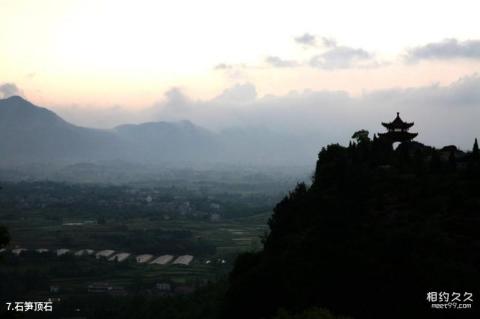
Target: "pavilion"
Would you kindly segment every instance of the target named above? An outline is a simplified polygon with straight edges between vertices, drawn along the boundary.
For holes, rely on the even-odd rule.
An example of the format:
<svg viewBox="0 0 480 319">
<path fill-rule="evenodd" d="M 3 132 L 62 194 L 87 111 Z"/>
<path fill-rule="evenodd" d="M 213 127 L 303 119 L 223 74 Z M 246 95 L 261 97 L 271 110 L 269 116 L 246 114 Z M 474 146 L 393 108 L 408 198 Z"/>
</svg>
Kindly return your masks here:
<svg viewBox="0 0 480 319">
<path fill-rule="evenodd" d="M 416 137 L 419 133 L 412 133 L 408 131 L 414 124 L 414 122 L 409 123 L 403 121 L 400 117 L 399 112 L 397 112 L 397 116 L 392 122 L 388 123 L 381 122 L 382 124 L 388 131 L 385 133 L 379 133 L 379 138 L 386 140 L 392 143 L 397 142 L 403 142 L 410 141 Z"/>
</svg>

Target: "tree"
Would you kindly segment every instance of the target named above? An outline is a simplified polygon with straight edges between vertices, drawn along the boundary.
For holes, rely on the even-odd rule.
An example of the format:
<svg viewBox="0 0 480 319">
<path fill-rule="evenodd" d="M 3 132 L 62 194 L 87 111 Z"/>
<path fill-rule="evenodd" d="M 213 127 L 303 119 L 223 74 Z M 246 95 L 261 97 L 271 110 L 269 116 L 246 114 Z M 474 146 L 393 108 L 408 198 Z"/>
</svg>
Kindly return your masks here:
<svg viewBox="0 0 480 319">
<path fill-rule="evenodd" d="M 424 172 L 425 174 L 425 165 L 423 155 L 421 150 L 419 149 L 417 149 L 414 154 L 414 165 L 415 173 L 418 175 L 422 175 Z"/>
<path fill-rule="evenodd" d="M 352 135 L 352 139 L 356 139 L 358 144 L 362 143 L 371 141 L 370 140 L 369 137 L 369 131 L 363 129 L 358 131 L 357 131 Z"/>
<path fill-rule="evenodd" d="M 480 153 L 477 138 L 475 138 L 475 140 L 472 151 L 472 158 L 474 161 L 478 161 L 480 158 Z"/>
<path fill-rule="evenodd" d="M 435 149 L 432 153 L 430 161 L 430 168 L 431 172 L 436 173 L 440 172 L 442 167 L 442 163 L 440 157 L 440 156 L 436 150 Z"/>
<path fill-rule="evenodd" d="M 449 155 L 448 162 L 450 171 L 455 171 L 457 168 L 457 163 L 456 159 L 455 152 L 456 151 L 452 150 Z"/>
<path fill-rule="evenodd" d="M 0 248 L 1 248 L 8 244 L 10 237 L 7 228 L 4 226 L 0 225 Z"/>
</svg>

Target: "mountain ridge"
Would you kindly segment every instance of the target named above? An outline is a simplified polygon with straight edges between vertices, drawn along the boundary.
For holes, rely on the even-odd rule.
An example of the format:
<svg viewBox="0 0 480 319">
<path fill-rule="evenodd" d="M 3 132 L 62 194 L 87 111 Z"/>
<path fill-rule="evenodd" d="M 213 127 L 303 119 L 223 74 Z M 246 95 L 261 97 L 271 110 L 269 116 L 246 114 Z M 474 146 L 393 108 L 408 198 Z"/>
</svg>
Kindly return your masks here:
<svg viewBox="0 0 480 319">
<path fill-rule="evenodd" d="M 49 109 L 37 106 L 19 96 L 15 96 L 0 100 L 0 137 L 0 164 L 12 165 L 16 164 L 52 162 L 65 164 L 79 162 L 90 162 L 110 160 L 121 160 L 140 163 L 159 163 L 166 162 L 189 166 L 193 163 L 228 163 L 252 165 L 260 164 L 297 165 L 300 158 L 310 158 L 313 150 L 303 147 L 299 137 L 293 137 L 267 131 L 238 128 L 214 132 L 186 120 L 175 122 L 161 121 L 119 125 L 111 129 L 100 129 L 78 126 L 68 122 Z"/>
</svg>

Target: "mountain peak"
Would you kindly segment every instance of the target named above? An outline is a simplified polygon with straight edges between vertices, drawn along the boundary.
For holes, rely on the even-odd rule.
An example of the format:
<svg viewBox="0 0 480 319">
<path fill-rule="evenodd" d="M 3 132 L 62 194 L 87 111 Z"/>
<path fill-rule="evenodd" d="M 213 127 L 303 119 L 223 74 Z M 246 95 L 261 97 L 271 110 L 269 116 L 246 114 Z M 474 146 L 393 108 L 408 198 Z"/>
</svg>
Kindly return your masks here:
<svg viewBox="0 0 480 319">
<path fill-rule="evenodd" d="M 5 107 L 8 106 L 13 108 L 24 107 L 33 107 L 31 108 L 37 107 L 24 98 L 20 96 L 16 95 L 3 99 L 0 99 L 0 105 Z"/>
<path fill-rule="evenodd" d="M 67 123 L 53 112 L 45 108 L 37 106 L 20 96 L 12 96 L 5 99 L 0 99 L 0 129 L 4 129 L 8 127 L 15 126 L 23 129 L 35 127 L 48 127 L 54 125 L 67 125 Z"/>
<path fill-rule="evenodd" d="M 27 102 L 27 100 L 26 100 L 22 97 L 18 95 L 13 95 L 8 97 L 3 99 L 3 100 L 14 101 L 18 100 L 19 101 L 23 101 Z"/>
</svg>

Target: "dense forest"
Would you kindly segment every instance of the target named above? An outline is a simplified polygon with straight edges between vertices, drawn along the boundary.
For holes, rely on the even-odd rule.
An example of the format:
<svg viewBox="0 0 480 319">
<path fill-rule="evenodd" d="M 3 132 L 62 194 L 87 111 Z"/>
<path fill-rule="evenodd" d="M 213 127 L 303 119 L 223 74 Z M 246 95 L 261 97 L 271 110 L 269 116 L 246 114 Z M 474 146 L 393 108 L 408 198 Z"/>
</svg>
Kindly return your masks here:
<svg viewBox="0 0 480 319">
<path fill-rule="evenodd" d="M 394 151 L 392 144 L 377 138 L 370 140 L 367 132 L 354 135 L 358 141 L 346 147 L 334 144 L 322 149 L 319 155 L 312 186 L 300 184 L 276 206 L 269 222 L 270 232 L 264 241 L 264 251 L 240 255 L 231 274 L 224 313 L 224 318 L 271 318 L 282 308 L 297 314 L 313 307 L 324 307 L 334 312 L 358 318 L 382 318 L 441 317 L 445 315 L 479 317 L 474 303 L 472 309 L 432 309 L 427 297 L 428 292 L 469 293 L 478 296 L 480 284 L 480 195 L 480 157 L 476 139 L 472 152 L 464 153 L 452 145 L 439 150 L 414 142 L 403 142 Z"/>
</svg>

